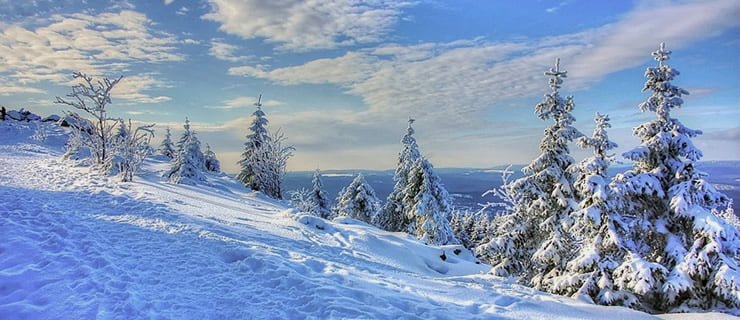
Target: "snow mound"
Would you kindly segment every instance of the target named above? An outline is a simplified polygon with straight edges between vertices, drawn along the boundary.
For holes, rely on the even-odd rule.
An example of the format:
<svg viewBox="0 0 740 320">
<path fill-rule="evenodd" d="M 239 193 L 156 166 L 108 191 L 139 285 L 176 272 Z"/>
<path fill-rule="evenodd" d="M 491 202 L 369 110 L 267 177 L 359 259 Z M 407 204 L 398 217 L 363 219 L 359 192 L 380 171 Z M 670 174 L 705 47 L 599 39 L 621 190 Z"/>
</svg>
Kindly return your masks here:
<svg viewBox="0 0 740 320">
<path fill-rule="evenodd" d="M 169 165 L 164 159 L 149 160 L 133 183 L 120 183 L 60 159 L 64 131 L 51 131 L 42 142 L 31 138 L 38 124 L 24 123 L 24 127 L 0 123 L 0 232 L 0 319 L 140 319 L 144 318 L 241 319 L 302 319 L 306 318 L 399 319 L 534 319 L 602 319 L 606 313 L 613 319 L 655 319 L 649 315 L 618 307 L 603 307 L 538 292 L 483 273 L 490 267 L 477 263 L 470 253 L 458 246 L 426 246 L 404 234 L 383 232 L 360 221 L 344 218 L 328 221 L 291 210 L 283 203 L 248 190 L 226 175 L 207 174 L 207 184 L 194 186 L 164 183 L 160 175 Z"/>
</svg>

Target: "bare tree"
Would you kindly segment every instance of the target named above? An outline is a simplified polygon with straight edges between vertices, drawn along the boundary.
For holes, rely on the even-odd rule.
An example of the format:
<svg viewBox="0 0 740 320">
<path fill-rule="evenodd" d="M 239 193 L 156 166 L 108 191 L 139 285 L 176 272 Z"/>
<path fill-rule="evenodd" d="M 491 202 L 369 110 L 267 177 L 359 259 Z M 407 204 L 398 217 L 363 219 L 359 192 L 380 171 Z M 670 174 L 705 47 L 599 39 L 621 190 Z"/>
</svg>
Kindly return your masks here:
<svg viewBox="0 0 740 320">
<path fill-rule="evenodd" d="M 67 105 L 85 112 L 94 118 L 95 128 L 92 133 L 83 136 L 83 144 L 90 149 L 94 160 L 96 164 L 103 164 L 110 156 L 110 149 L 112 142 L 112 134 L 118 123 L 116 119 L 108 118 L 106 106 L 111 103 L 111 92 L 115 86 L 119 83 L 123 76 L 113 80 L 106 78 L 94 82 L 93 77 L 81 72 L 75 72 L 72 79 L 81 79 L 82 81 L 72 87 L 72 92 L 66 95 L 67 99 L 56 96 L 56 103 Z"/>
</svg>

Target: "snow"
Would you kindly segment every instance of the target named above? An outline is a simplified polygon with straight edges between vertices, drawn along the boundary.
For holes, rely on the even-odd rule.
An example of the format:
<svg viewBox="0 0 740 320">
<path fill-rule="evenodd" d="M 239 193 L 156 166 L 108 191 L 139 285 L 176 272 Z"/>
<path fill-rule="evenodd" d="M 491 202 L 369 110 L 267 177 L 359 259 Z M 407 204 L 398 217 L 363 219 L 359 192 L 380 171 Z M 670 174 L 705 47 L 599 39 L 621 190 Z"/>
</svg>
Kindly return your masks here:
<svg viewBox="0 0 740 320">
<path fill-rule="evenodd" d="M 386 232 L 347 217 L 328 221 L 287 208 L 286 203 L 252 192 L 225 174 L 207 174 L 207 182 L 198 186 L 165 183 L 160 175 L 170 166 L 162 157 L 148 160 L 133 182 L 125 183 L 94 173 L 73 161 L 61 161 L 64 134 L 52 124 L 0 122 L 0 224 L 0 319 L 96 318 L 115 319 L 153 318 L 234 319 L 262 318 L 485 319 L 602 319 L 606 313 L 613 319 L 656 319 L 649 315 L 624 308 L 598 306 L 516 285 L 512 281 L 484 274 L 490 267 L 476 263 L 470 253 L 457 246 L 426 246 L 406 234 Z M 48 126 L 48 136 L 42 144 L 30 138 L 39 126 Z"/>
</svg>

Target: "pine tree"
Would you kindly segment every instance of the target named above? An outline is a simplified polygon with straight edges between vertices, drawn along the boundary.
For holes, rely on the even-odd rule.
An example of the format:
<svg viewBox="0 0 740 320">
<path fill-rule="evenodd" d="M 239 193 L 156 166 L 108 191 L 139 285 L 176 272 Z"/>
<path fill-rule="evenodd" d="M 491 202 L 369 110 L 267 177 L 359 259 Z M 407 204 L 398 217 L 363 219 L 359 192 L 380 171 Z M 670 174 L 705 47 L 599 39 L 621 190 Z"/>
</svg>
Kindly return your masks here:
<svg viewBox="0 0 740 320">
<path fill-rule="evenodd" d="M 167 157 L 173 160 L 176 154 L 173 143 L 171 139 L 171 133 L 169 128 L 166 128 L 165 135 L 164 139 L 163 140 L 160 145 L 159 152 L 162 155 Z"/>
<path fill-rule="evenodd" d="M 623 260 L 631 245 L 625 237 L 627 227 L 625 219 L 615 208 L 614 203 L 619 201 L 611 191 L 607 172 L 615 156 L 608 152 L 618 146 L 608 138 L 607 129 L 611 127 L 608 116 L 597 113 L 594 119 L 596 126 L 591 137 L 579 137 L 576 142 L 580 148 L 593 148 L 593 155 L 583 160 L 570 169 L 576 176 L 574 186 L 581 199 L 579 206 L 580 210 L 573 212 L 572 216 L 574 221 L 571 232 L 580 243 L 576 256 L 567 263 L 566 273 L 551 280 L 549 286 L 551 292 L 574 297 L 586 301 L 610 305 L 634 303 L 635 299 L 632 294 L 616 289 L 612 277 L 612 272 Z"/>
<path fill-rule="evenodd" d="M 408 183 L 408 176 L 412 166 L 421 156 L 415 139 L 413 135 L 415 132 L 412 126 L 414 119 L 409 119 L 408 124 L 407 133 L 402 139 L 402 149 L 399 155 L 398 165 L 394 174 L 394 188 L 387 198 L 386 203 L 376 217 L 373 223 L 380 228 L 385 230 L 394 232 L 405 231 L 411 221 L 406 218 L 406 213 L 409 209 L 403 206 L 403 200 L 406 195 L 403 193 Z"/>
<path fill-rule="evenodd" d="M 237 177 L 241 182 L 255 191 L 262 191 L 263 187 L 255 172 L 254 166 L 255 150 L 261 148 L 263 144 L 271 139 L 270 135 L 266 127 L 269 121 L 266 119 L 265 114 L 261 109 L 261 94 L 255 105 L 257 109 L 253 114 L 254 118 L 250 127 L 250 134 L 246 135 L 247 140 L 244 145 L 245 149 L 242 155 L 242 159 L 237 163 L 241 166 L 241 170 Z"/>
<path fill-rule="evenodd" d="M 327 218 L 331 215 L 330 202 L 327 193 L 323 189 L 323 184 L 321 180 L 321 173 L 319 169 L 316 169 L 313 176 L 312 183 L 312 189 L 310 193 L 310 197 L 311 201 L 315 204 L 316 215 L 323 218 Z"/>
<path fill-rule="evenodd" d="M 178 153 L 176 158 L 172 165 L 171 169 L 163 175 L 169 180 L 174 183 L 181 183 L 194 184 L 200 181 L 205 181 L 205 177 L 203 173 L 205 166 L 204 156 L 200 148 L 200 143 L 195 134 L 190 128 L 189 120 L 186 118 L 184 126 L 184 131 L 182 136 L 178 143 Z"/>
<path fill-rule="evenodd" d="M 512 182 L 508 187 L 508 191 L 515 202 L 512 213 L 497 220 L 497 235 L 476 251 L 490 259 L 493 265 L 492 272 L 500 276 L 521 275 L 520 280 L 528 283 L 538 289 L 548 290 L 547 281 L 560 275 L 573 251 L 573 240 L 568 232 L 570 215 L 578 206 L 572 185 L 572 175 L 566 170 L 575 162 L 569 153 L 568 144 L 583 134 L 572 126 L 575 119 L 570 113 L 575 106 L 572 97 L 562 98 L 558 92 L 567 72 L 559 70 L 559 58 L 554 67 L 544 74 L 550 77 L 551 92 L 545 95 L 543 101 L 537 104 L 535 110 L 538 117 L 542 120 L 551 119 L 554 123 L 544 131 L 544 136 L 540 144 L 541 154 L 522 170 L 525 176 Z"/>
<path fill-rule="evenodd" d="M 686 311 L 693 307 L 707 308 L 716 307 L 740 308 L 740 273 L 738 269 L 740 251 L 738 231 L 711 213 L 712 209 L 727 203 L 728 199 L 704 179 L 706 175 L 696 170 L 696 163 L 703 155 L 693 144 L 691 138 L 701 135 L 701 131 L 688 128 L 670 114 L 672 109 L 681 107 L 687 91 L 670 83 L 680 73 L 666 63 L 672 53 L 662 44 L 653 55 L 659 66 L 646 68 L 644 91 L 652 91 L 651 96 L 639 106 L 642 112 L 655 112 L 657 118 L 632 130 L 642 144 L 622 155 L 633 162 L 633 169 L 615 177 L 615 187 L 625 199 L 625 209 L 636 217 L 630 228 L 636 251 L 615 270 L 615 282 L 620 289 L 634 292 L 640 301 L 639 308 L 669 311 Z"/>
<path fill-rule="evenodd" d="M 365 180 L 362 174 L 358 174 L 352 182 L 340 192 L 335 209 L 335 215 L 348 217 L 370 223 L 378 211 L 380 206 L 379 201 L 373 189 Z"/>
<path fill-rule="evenodd" d="M 472 249 L 474 246 L 467 228 L 466 229 L 466 224 L 470 219 L 471 213 L 467 211 L 453 210 L 451 220 L 450 218 L 450 223 L 453 233 L 455 237 L 460 243 L 462 245 L 467 248 Z"/>
<path fill-rule="evenodd" d="M 408 209 L 405 217 L 410 223 L 407 228 L 407 232 L 415 236 L 420 240 L 428 244 L 439 245 L 457 243 L 449 223 L 452 207 L 451 200 L 439 177 L 433 171 L 433 167 L 427 159 L 420 157 L 412 166 L 409 172 L 407 185 L 403 192 L 403 207 Z"/>
<path fill-rule="evenodd" d="M 209 144 L 206 144 L 206 151 L 204 154 L 204 165 L 207 171 L 214 172 L 220 172 L 221 170 L 220 166 L 220 162 L 217 158 L 216 155 L 211 149 Z"/>
</svg>

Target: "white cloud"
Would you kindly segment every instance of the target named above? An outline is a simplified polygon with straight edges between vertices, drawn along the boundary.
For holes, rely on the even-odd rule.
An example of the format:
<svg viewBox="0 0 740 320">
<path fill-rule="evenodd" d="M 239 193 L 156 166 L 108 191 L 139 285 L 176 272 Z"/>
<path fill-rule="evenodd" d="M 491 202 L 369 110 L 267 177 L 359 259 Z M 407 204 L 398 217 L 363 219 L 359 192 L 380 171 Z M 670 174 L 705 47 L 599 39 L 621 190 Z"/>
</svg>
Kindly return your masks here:
<svg viewBox="0 0 740 320">
<path fill-rule="evenodd" d="M 0 28 L 0 75 L 18 84 L 30 85 L 43 81 L 49 81 L 59 84 L 67 84 L 72 71 L 82 71 L 95 76 L 123 73 L 133 64 L 142 63 L 155 63 L 184 60 L 183 56 L 176 52 L 177 39 L 169 34 L 155 31 L 150 27 L 154 24 L 143 14 L 128 10 L 123 10 L 115 13 L 55 15 L 48 19 L 39 21 L 42 25 L 34 28 L 20 25 L 6 25 Z M 149 96 L 140 92 L 125 95 L 135 101 L 147 101 L 151 102 L 166 101 L 167 97 Z M 152 88 L 152 81 L 135 86 L 140 89 Z"/>
<path fill-rule="evenodd" d="M 43 90 L 31 87 L 11 85 L 12 84 L 6 84 L 0 83 L 0 96 L 5 96 L 14 94 L 33 93 L 45 93 L 45 91 Z"/>
<path fill-rule="evenodd" d="M 348 93 L 362 97 L 371 112 L 393 112 L 399 115 L 417 113 L 440 121 L 453 114 L 482 112 L 498 101 L 541 94 L 548 84 L 542 74 L 553 62 L 555 57 L 562 57 L 564 69 L 570 72 L 563 90 L 570 91 L 586 88 L 608 74 L 645 63 L 661 39 L 668 42 L 670 48 L 677 48 L 740 24 L 735 18 L 740 12 L 740 1 L 703 1 L 702 2 L 641 9 L 629 14 L 616 23 L 574 34 L 525 41 L 491 43 L 478 39 L 448 43 L 425 43 L 413 45 L 390 44 L 367 50 L 350 51 L 339 57 L 314 60 L 301 65 L 271 69 L 261 65 L 229 68 L 229 74 L 267 79 L 280 84 L 336 84 L 346 89 Z M 692 17 L 674 19 L 685 14 Z"/>
<path fill-rule="evenodd" d="M 155 96 L 145 93 L 148 91 L 159 88 L 166 88 L 171 87 L 162 81 L 157 79 L 151 74 L 141 74 L 143 75 L 125 76 L 112 92 L 114 98 L 117 99 L 127 100 L 133 102 L 150 104 L 169 101 L 172 99 L 167 96 Z"/>
<path fill-rule="evenodd" d="M 184 16 L 187 15 L 190 10 L 190 9 L 184 6 L 181 6 L 176 12 L 177 16 L 178 15 Z"/>
<path fill-rule="evenodd" d="M 239 49 L 239 47 L 235 45 L 229 44 L 217 39 L 211 39 L 211 46 L 209 49 L 209 55 L 210 55 L 218 59 L 233 62 L 241 62 L 254 59 L 254 56 L 247 56 L 237 55 L 236 53 Z"/>
<path fill-rule="evenodd" d="M 173 0 L 164 0 L 164 4 L 167 5 L 169 5 L 173 3 L 175 1 Z"/>
<path fill-rule="evenodd" d="M 323 113 L 319 116 L 301 113 L 288 118 L 272 122 L 283 124 L 287 132 L 299 136 L 296 143 L 309 153 L 308 157 L 320 157 L 321 145 L 330 145 L 332 158 L 337 151 L 360 152 L 367 146 L 397 141 L 402 133 L 403 119 L 411 115 L 419 119 L 420 132 L 432 142 L 426 152 L 446 165 L 472 165 L 471 160 L 481 166 L 495 158 L 495 150 L 507 150 L 509 160 L 523 163 L 535 155 L 541 130 L 520 124 L 501 126 L 502 120 L 495 120 L 495 126 L 486 120 L 493 105 L 503 105 L 515 99 L 540 95 L 548 90 L 546 78 L 543 74 L 557 56 L 562 58 L 562 65 L 569 73 L 562 91 L 567 94 L 590 86 L 612 73 L 649 62 L 653 51 L 661 41 L 666 41 L 670 49 L 677 49 L 740 25 L 740 1 L 700 1 L 639 8 L 614 23 L 572 34 L 543 38 L 504 42 L 493 42 L 476 39 L 446 43 L 390 44 L 347 52 L 341 56 L 314 60 L 300 65 L 276 68 L 262 65 L 240 66 L 229 69 L 230 74 L 266 79 L 282 85 L 305 84 L 335 84 L 348 93 L 362 98 L 368 109 L 352 114 Z M 310 135 L 321 139 L 312 142 L 298 129 L 306 119 L 314 120 Z M 377 167 L 377 156 L 359 162 L 362 166 Z M 392 160 L 395 153 L 393 145 L 385 145 L 390 148 L 387 156 Z M 471 137 L 461 137 L 461 126 L 467 134 L 476 133 Z M 526 105 L 506 111 L 530 109 Z M 490 150 L 480 150 L 479 145 L 491 146 Z M 615 128 L 624 131 L 624 136 L 629 137 L 629 129 Z M 589 115 L 581 121 L 588 123 Z"/>
<path fill-rule="evenodd" d="M 409 1 L 383 0 L 358 1 L 352 0 L 325 1 L 321 0 L 286 0 L 282 1 L 264 0 L 209 0 L 211 11 L 202 18 L 220 23 L 220 30 L 246 39 L 263 38 L 269 42 L 276 43 L 283 49 L 302 51 L 316 49 L 336 48 L 335 47 L 380 41 L 397 22 L 402 14 L 402 9 L 413 4 Z"/>
</svg>

